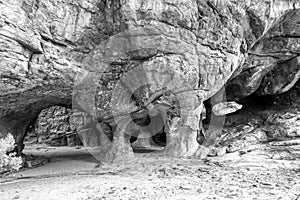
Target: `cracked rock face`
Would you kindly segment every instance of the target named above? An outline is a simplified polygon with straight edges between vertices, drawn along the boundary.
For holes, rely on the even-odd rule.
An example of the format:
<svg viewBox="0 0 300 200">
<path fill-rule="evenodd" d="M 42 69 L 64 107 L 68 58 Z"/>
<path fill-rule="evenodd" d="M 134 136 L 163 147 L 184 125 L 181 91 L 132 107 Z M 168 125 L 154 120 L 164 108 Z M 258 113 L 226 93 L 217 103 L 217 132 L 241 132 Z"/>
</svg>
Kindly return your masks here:
<svg viewBox="0 0 300 200">
<path fill-rule="evenodd" d="M 53 146 L 72 146 L 81 145 L 81 143 L 77 133 L 79 125 L 75 123 L 80 121 L 76 120 L 76 115 L 72 113 L 72 110 L 64 107 L 56 106 L 51 107 L 41 111 L 36 120 L 35 123 L 30 126 L 29 130 L 25 139 L 25 144 L 30 143 L 47 144 Z"/>
<path fill-rule="evenodd" d="M 28 127 L 37 117 L 41 110 L 56 105 L 60 105 L 70 107 L 72 100 L 72 92 L 75 76 L 79 73 L 81 64 L 71 57 L 75 56 L 80 62 L 80 55 L 84 55 L 91 47 L 97 43 L 98 38 L 88 36 L 97 30 L 97 26 L 94 21 L 99 15 L 95 13 L 98 9 L 97 2 L 82 1 L 82 3 L 54 1 L 34 1 L 5 1 L 0 3 L 0 28 L 0 45 L 1 51 L 0 88 L 0 123 L 14 135 L 19 144 L 23 139 Z M 89 37 L 88 41 L 83 38 Z"/>
<path fill-rule="evenodd" d="M 71 107 L 74 83 L 77 93 L 75 102 L 90 115 L 105 123 L 103 126 L 113 126 L 112 116 L 120 116 L 124 113 L 135 113 L 139 119 L 140 112 L 147 111 L 149 115 L 167 112 L 172 128 L 169 139 L 173 139 L 166 151 L 171 152 L 179 148 L 177 156 L 185 155 L 194 156 L 197 150 L 196 136 L 199 126 L 202 102 L 216 94 L 225 85 L 227 98 L 236 100 L 254 93 L 265 95 L 282 93 L 291 89 L 299 78 L 299 65 L 298 61 L 299 45 L 299 3 L 295 1 L 276 0 L 250 1 L 230 0 L 226 1 L 174 0 L 136 1 L 104 0 L 64 1 L 52 0 L 48 1 L 40 0 L 21 1 L 13 0 L 9 2 L 0 2 L 0 124 L 14 135 L 18 144 L 18 149 L 22 151 L 22 142 L 29 126 L 37 117 L 41 110 L 55 105 Z M 184 141 L 191 145 L 183 150 L 179 144 Z M 116 141 L 123 142 L 122 134 L 116 135 Z M 192 133 L 187 137 L 183 137 L 185 132 Z M 122 117 L 116 117 L 116 121 L 123 121 Z M 182 120 L 179 124 L 175 121 L 178 117 Z M 168 107 L 161 107 L 162 103 Z"/>
<path fill-rule="evenodd" d="M 239 75 L 231 80 L 227 85 L 227 91 L 231 98 L 239 99 L 247 96 L 253 93 L 256 93 L 260 95 L 269 95 L 280 94 L 289 91 L 296 83 L 300 79 L 299 72 L 299 44 L 300 38 L 299 31 L 300 9 L 293 9 L 291 10 L 286 10 L 284 14 L 279 17 L 276 22 L 275 22 L 266 29 L 265 32 L 250 50 L 249 52 L 249 56 L 245 62 Z"/>
</svg>

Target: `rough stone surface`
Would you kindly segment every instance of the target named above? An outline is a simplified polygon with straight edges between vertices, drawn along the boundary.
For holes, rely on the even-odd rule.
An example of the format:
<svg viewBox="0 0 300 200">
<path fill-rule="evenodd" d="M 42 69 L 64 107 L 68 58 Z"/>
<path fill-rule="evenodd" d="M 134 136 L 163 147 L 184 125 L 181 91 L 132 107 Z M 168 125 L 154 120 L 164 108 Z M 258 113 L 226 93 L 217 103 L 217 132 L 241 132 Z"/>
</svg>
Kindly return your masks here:
<svg viewBox="0 0 300 200">
<path fill-rule="evenodd" d="M 78 124 L 74 124 L 74 119 L 73 121 L 74 116 L 72 110 L 68 109 L 64 107 L 55 106 L 44 110 L 39 114 L 37 119 L 35 123 L 31 126 L 29 131 L 25 139 L 26 142 L 31 143 L 38 143 L 42 144 L 45 143 L 54 146 L 73 146 L 80 145 L 81 143 L 80 139 L 77 133 L 79 126 Z"/>
<path fill-rule="evenodd" d="M 60 1 L 20 1 L 14 0 L 1 2 L 0 7 L 1 30 L 0 37 L 1 58 L 0 79 L 0 123 L 14 135 L 19 145 L 24 138 L 26 131 L 31 123 L 36 119 L 40 111 L 51 106 L 58 105 L 71 106 L 72 90 L 75 76 L 80 71 L 80 55 L 84 55 L 90 46 L 96 43 L 97 38 L 91 36 L 89 40 L 83 39 L 97 30 L 94 20 L 97 16 L 97 2 L 84 1 L 79 3 L 71 1 L 64 2 Z M 20 145 L 19 149 L 23 149 Z M 74 59 L 73 56 L 79 60 Z"/>
<path fill-rule="evenodd" d="M 299 26 L 299 21 L 300 9 L 292 9 L 287 11 L 278 18 L 278 20 L 265 30 L 265 32 L 249 51 L 249 56 L 245 62 L 240 73 L 227 84 L 227 90 L 230 98 L 237 99 L 244 97 L 256 92 L 260 95 L 270 95 L 284 93 L 291 89 L 299 79 L 299 41 L 299 36 L 298 32 Z M 296 8 L 297 4 L 296 2 L 293 7 Z"/>
<path fill-rule="evenodd" d="M 117 155 L 130 154 L 128 138 L 125 134 L 132 132 L 127 127 L 132 127 L 132 118 L 143 119 L 154 109 L 155 105 L 167 105 L 158 111 L 167 113 L 166 127 L 173 125 L 173 132 L 169 131 L 166 152 L 178 156 L 186 156 L 197 155 L 200 147 L 196 141 L 197 135 L 201 129 L 202 102 L 213 96 L 226 85 L 227 98 L 237 100 L 254 93 L 261 96 L 278 94 L 290 90 L 296 83 L 299 78 L 299 27 L 300 3 L 295 0 L 254 0 L 250 1 L 232 0 L 223 1 L 211 0 L 206 1 L 194 0 L 157 0 L 153 1 L 141 0 L 86 0 L 78 2 L 73 0 L 61 1 L 56 0 L 24 1 L 14 0 L 0 3 L 0 124 L 15 136 L 19 153 L 23 147 L 23 140 L 31 123 L 36 119 L 41 110 L 57 105 L 68 107 L 72 105 L 86 112 L 86 119 L 101 122 L 103 126 L 111 129 L 109 134 L 102 131 L 99 138 L 113 134 L 113 142 L 108 148 Z M 183 143 L 189 144 L 184 149 Z M 121 123 L 118 128 L 116 122 Z"/>
<path fill-rule="evenodd" d="M 252 155 L 264 155 L 270 159 L 281 160 L 296 160 L 300 158 L 299 125 L 300 122 L 299 117 L 300 114 L 299 109 L 299 104 L 291 99 L 290 98 L 288 104 L 283 102 L 283 100 L 287 94 L 282 94 L 279 98 L 263 110 L 258 110 L 257 108 L 249 106 L 248 109 L 241 111 L 234 115 L 227 117 L 224 129 L 215 146 L 211 151 L 210 156 L 216 156 L 225 149 L 227 153 L 239 152 L 242 155 L 247 154 Z M 295 95 L 296 99 L 294 100 L 299 100 L 299 96 Z"/>
</svg>

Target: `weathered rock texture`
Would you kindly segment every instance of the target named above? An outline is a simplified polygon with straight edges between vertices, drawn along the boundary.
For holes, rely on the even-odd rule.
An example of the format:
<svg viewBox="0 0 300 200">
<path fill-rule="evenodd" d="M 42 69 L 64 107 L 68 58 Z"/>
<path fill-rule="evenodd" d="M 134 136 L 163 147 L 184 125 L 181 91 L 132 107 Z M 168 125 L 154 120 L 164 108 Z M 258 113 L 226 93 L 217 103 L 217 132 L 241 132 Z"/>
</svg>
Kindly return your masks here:
<svg viewBox="0 0 300 200">
<path fill-rule="evenodd" d="M 227 117 L 225 126 L 222 135 L 215 146 L 210 152 L 210 156 L 214 156 L 219 154 L 232 153 L 237 152 L 241 155 L 247 154 L 254 155 L 262 155 L 268 159 L 283 160 L 295 160 L 300 158 L 300 143 L 299 114 L 300 106 L 299 101 L 300 93 L 296 94 L 292 91 L 291 91 L 297 99 L 293 100 L 292 98 L 286 98 L 287 94 L 281 95 L 270 104 L 262 109 L 250 103 L 247 109 L 241 111 L 234 115 Z"/>
<path fill-rule="evenodd" d="M 167 142 L 165 153 L 176 156 L 201 156 L 203 148 L 199 145 L 196 139 L 201 131 L 201 122 L 202 102 L 213 96 L 226 85 L 227 98 L 236 100 L 252 94 L 263 95 L 282 93 L 292 88 L 299 78 L 299 25 L 300 5 L 298 1 L 274 0 L 229 0 L 225 1 L 211 0 L 204 1 L 198 0 L 131 0 L 123 1 L 117 0 L 51 1 L 20 1 L 15 0 L 7 2 L 0 2 L 0 47 L 1 51 L 0 86 L 0 124 L 14 134 L 20 152 L 22 148 L 22 142 L 29 126 L 36 118 L 41 110 L 56 105 L 69 107 L 72 103 L 72 89 L 77 74 L 80 81 L 76 83 L 73 106 L 89 114 L 88 118 L 98 120 L 110 133 L 102 133 L 101 137 L 113 134 L 112 142 L 108 147 L 106 159 L 111 160 L 117 155 L 133 155 L 127 134 L 135 131 L 139 128 L 132 119 L 138 120 L 159 115 L 166 116 Z M 220 133 L 213 134 L 213 140 L 208 132 L 204 144 L 214 144 L 214 140 Z"/>
<path fill-rule="evenodd" d="M 299 30 L 300 10 L 296 9 L 298 2 L 293 4 L 293 9 L 277 13 L 278 16 L 272 24 L 264 30 L 264 32 L 249 51 L 249 57 L 248 58 L 242 67 L 240 74 L 227 84 L 227 90 L 231 98 L 242 98 L 256 92 L 259 95 L 272 95 L 286 92 L 292 88 L 299 79 L 299 47 Z M 280 5 L 274 12 L 276 13 L 281 7 Z M 287 2 L 282 3 L 282 5 L 288 6 Z M 257 20 L 263 23 L 263 20 L 258 18 Z"/>
<path fill-rule="evenodd" d="M 77 133 L 78 131 L 79 125 L 74 123 L 74 118 L 72 110 L 62 107 L 58 106 L 54 106 L 47 109 L 45 109 L 39 114 L 37 119 L 33 125 L 30 128 L 25 139 L 30 143 L 43 143 L 48 144 L 54 146 L 75 146 L 81 144 L 79 136 Z"/>
<path fill-rule="evenodd" d="M 80 69 L 80 65 L 73 56 L 80 60 L 80 56 L 88 52 L 91 47 L 97 43 L 98 37 L 102 38 L 100 33 L 93 37 L 93 32 L 98 33 L 95 21 L 98 16 L 97 2 L 93 2 L 84 1 L 79 3 L 70 1 L 66 2 L 56 1 L 12 1 L 5 1 L 0 3 L 0 16 L 1 20 L 0 37 L 1 49 L 0 90 L 0 117 L 1 124 L 14 134 L 20 149 L 22 149 L 22 141 L 30 124 L 36 119 L 41 110 L 56 105 L 70 107 L 72 102 L 72 88 L 75 76 Z"/>
</svg>

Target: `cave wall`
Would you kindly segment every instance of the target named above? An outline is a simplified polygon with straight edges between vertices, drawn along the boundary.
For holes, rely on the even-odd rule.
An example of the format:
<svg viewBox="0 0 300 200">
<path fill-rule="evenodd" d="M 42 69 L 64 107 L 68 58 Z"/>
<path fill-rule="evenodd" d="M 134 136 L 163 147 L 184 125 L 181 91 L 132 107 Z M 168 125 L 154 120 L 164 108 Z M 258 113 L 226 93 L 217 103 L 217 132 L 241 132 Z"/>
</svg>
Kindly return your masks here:
<svg viewBox="0 0 300 200">
<path fill-rule="evenodd" d="M 72 101 L 72 92 L 75 76 L 80 73 L 80 62 L 83 56 L 87 53 L 101 40 L 103 35 L 105 35 L 100 27 L 103 17 L 99 9 L 98 1 L 82 1 L 78 2 L 68 1 L 34 1 L 36 0 L 24 1 L 13 0 L 0 2 L 0 45 L 1 51 L 0 58 L 0 124 L 6 129 L 14 135 L 19 144 L 23 139 L 29 124 L 33 122 L 41 111 L 46 108 L 56 105 L 71 107 Z"/>
<path fill-rule="evenodd" d="M 245 97 L 255 93 L 259 95 L 271 95 L 280 94 L 289 91 L 296 83 L 299 79 L 300 70 L 299 59 L 299 30 L 300 10 L 296 8 L 296 2 L 293 9 L 287 10 L 273 23 L 253 46 L 248 53 L 249 55 L 245 62 L 242 66 L 240 74 L 236 77 L 233 77 L 227 84 L 227 93 L 229 94 L 229 98 L 233 99 L 237 99 Z"/>
<path fill-rule="evenodd" d="M 54 106 L 47 109 L 42 110 L 33 124 L 32 123 L 25 139 L 25 143 L 42 144 L 47 144 L 53 146 L 73 146 L 80 145 L 81 143 L 79 136 L 77 133 L 78 129 L 78 125 L 74 123 L 72 110 L 65 107 L 58 106 Z"/>
<path fill-rule="evenodd" d="M 35 121 L 30 125 L 27 133 L 25 139 L 25 144 L 46 144 L 52 146 L 74 146 L 83 145 L 87 147 L 100 146 L 100 139 L 99 134 L 90 132 L 84 130 L 88 127 L 85 126 L 88 119 L 88 114 L 81 112 L 77 112 L 69 108 L 60 106 L 52 106 L 52 107 L 42 110 L 39 114 Z"/>
<path fill-rule="evenodd" d="M 125 1 L 115 0 L 86 0 L 78 2 L 73 0 L 61 1 L 12 0 L 0 2 L 0 124 L 14 135 L 18 144 L 18 149 L 22 151 L 22 142 L 29 126 L 37 117 L 41 110 L 57 105 L 71 107 L 74 84 L 77 76 L 81 79 L 76 89 L 83 97 L 76 100 L 93 116 L 97 117 L 100 121 L 112 116 L 112 107 L 118 113 L 136 111 L 145 105 L 167 86 L 174 93 L 186 90 L 176 96 L 189 110 L 183 120 L 183 130 L 191 130 L 193 133 L 199 129 L 200 111 L 194 109 L 221 89 L 227 82 L 226 93 L 229 99 L 239 99 L 256 92 L 261 95 L 285 92 L 291 88 L 299 78 L 298 59 L 299 45 L 299 2 L 283 0 L 249 0 L 245 1 L 239 0 L 215 1 L 185 0 L 181 1 L 171 0 L 140 1 L 132 0 Z M 123 98 L 133 94 L 141 80 L 146 80 L 149 85 L 135 94 L 134 103 L 123 102 Z M 164 101 L 171 104 L 175 99 L 164 95 Z M 90 100 L 98 109 L 85 107 Z M 95 103 L 91 92 L 91 87 L 97 91 Z M 134 70 L 136 74 L 126 79 L 125 75 Z M 126 84 L 118 84 L 122 76 Z M 118 93 L 117 99 L 112 95 Z"/>
</svg>

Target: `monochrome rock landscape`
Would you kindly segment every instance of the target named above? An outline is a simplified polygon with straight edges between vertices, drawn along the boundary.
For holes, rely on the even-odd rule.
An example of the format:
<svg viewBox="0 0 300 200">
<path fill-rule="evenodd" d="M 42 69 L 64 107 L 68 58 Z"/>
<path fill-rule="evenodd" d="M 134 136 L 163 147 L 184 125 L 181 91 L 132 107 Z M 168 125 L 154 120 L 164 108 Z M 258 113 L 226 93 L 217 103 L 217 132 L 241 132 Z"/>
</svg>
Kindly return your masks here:
<svg viewBox="0 0 300 200">
<path fill-rule="evenodd" d="M 98 190 L 90 184 L 85 192 L 76 192 L 79 196 L 70 199 L 214 199 L 298 199 L 300 188 L 299 172 L 300 164 L 300 4 L 297 0 L 96 0 L 3 0 L 0 4 L 0 138 L 12 133 L 16 143 L 14 152 L 24 160 L 24 167 L 34 167 L 34 162 L 44 163 L 47 176 L 45 181 L 40 175 L 37 181 L 43 180 L 41 191 L 48 192 L 47 183 L 52 191 L 57 181 L 56 172 L 67 170 L 66 185 L 73 185 L 77 189 L 91 178 L 104 189 Z M 48 171 L 52 155 L 60 155 L 59 149 L 67 149 L 75 150 L 81 158 L 92 159 L 96 168 L 84 164 L 80 172 L 68 165 L 65 170 L 55 166 Z M 3 176 L 4 189 L 0 189 L 9 200 L 16 196 L 9 186 L 23 176 L 34 177 L 30 171 L 15 172 L 15 179 L 9 175 Z M 226 186 L 228 180 L 241 185 L 240 192 L 254 186 L 253 193 L 229 195 L 226 191 L 232 190 Z M 20 199 L 38 199 L 39 194 L 31 196 L 21 188 L 30 188 L 30 184 L 19 183 Z M 138 180 L 137 188 L 145 192 L 145 196 L 129 187 L 123 190 L 127 182 L 134 186 L 133 180 L 126 178 L 134 173 Z M 260 185 L 255 185 L 255 177 L 270 178 L 267 188 L 261 190 Z M 108 190 L 97 176 L 104 175 L 108 180 L 107 185 L 119 188 L 106 194 L 103 190 Z M 196 179 L 200 182 L 206 180 L 209 187 L 196 188 Z M 66 190 L 58 192 L 52 199 L 66 198 Z M 150 190 L 139 188 L 145 175 Z M 82 173 L 82 180 L 75 184 L 73 175 Z M 225 177 L 219 182 L 212 179 L 211 174 L 215 177 Z M 119 183 L 110 182 L 116 175 L 120 179 Z M 153 184 L 157 186 L 162 195 L 156 194 Z M 44 154 L 35 151 L 46 147 Z M 267 198 L 258 198 L 263 192 Z M 174 185 L 167 181 L 174 178 Z M 280 179 L 281 183 L 273 183 Z"/>
</svg>

